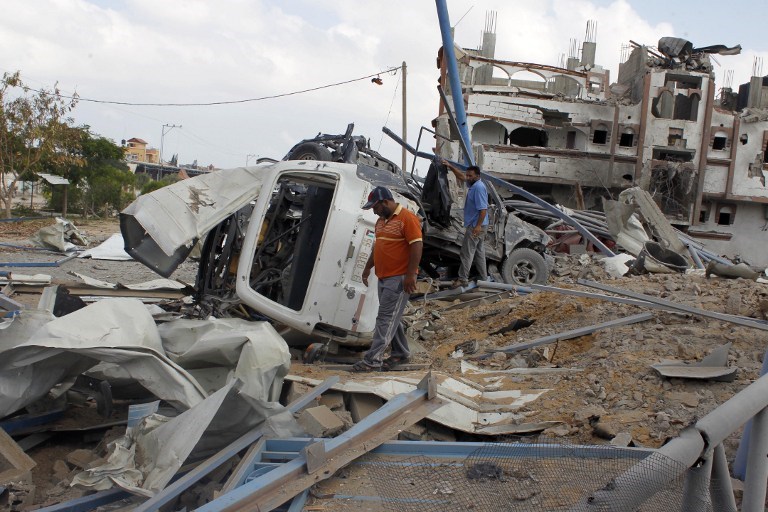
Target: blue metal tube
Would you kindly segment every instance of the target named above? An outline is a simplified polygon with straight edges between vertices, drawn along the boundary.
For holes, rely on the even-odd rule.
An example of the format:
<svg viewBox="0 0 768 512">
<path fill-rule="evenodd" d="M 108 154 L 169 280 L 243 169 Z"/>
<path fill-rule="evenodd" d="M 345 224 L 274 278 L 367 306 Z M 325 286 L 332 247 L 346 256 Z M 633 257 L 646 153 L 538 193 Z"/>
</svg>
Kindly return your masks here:
<svg viewBox="0 0 768 512">
<path fill-rule="evenodd" d="M 436 4 L 442 38 L 443 50 L 443 54 L 447 67 L 449 82 L 454 105 L 454 110 L 460 134 L 465 143 L 466 147 L 471 149 L 471 141 L 467 124 L 466 111 L 464 107 L 464 103 L 462 89 L 458 74 L 458 67 L 454 47 L 454 43 L 449 18 L 448 10 L 446 0 L 436 0 Z M 471 151 L 466 156 L 470 159 L 469 164 L 474 165 L 474 157 Z"/>
</svg>

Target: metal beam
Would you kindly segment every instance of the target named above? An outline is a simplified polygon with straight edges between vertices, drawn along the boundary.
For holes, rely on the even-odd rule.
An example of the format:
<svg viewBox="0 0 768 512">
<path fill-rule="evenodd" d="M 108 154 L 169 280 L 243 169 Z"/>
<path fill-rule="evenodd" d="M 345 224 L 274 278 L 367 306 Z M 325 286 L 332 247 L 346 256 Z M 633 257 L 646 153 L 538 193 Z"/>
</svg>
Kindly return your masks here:
<svg viewBox="0 0 768 512">
<path fill-rule="evenodd" d="M 597 331 L 614 327 L 637 323 L 652 319 L 655 314 L 646 312 L 585 327 L 575 329 L 543 337 L 530 341 L 504 347 L 490 349 L 491 352 L 502 352 L 510 354 L 536 347 L 542 345 L 558 341 L 577 338 Z"/>
<path fill-rule="evenodd" d="M 80 498 L 42 508 L 36 510 L 36 512 L 81 512 L 94 509 L 100 506 L 133 496 L 125 490 L 119 488 L 115 488 L 91 494 Z"/>
<path fill-rule="evenodd" d="M 484 456 L 502 458 L 514 453 L 516 457 L 557 458 L 570 455 L 565 454 L 562 445 L 556 444 L 453 442 L 431 441 L 387 441 L 370 452 L 376 455 L 412 457 L 417 456 L 424 456 L 428 458 L 464 458 L 483 448 Z M 603 445 L 570 446 L 568 453 L 576 452 L 580 458 L 614 459 L 617 457 L 641 460 L 656 451 L 650 448 L 618 447 Z M 313 440 L 308 438 L 266 439 L 266 451 L 270 452 L 295 453 L 300 451 Z"/>
<path fill-rule="evenodd" d="M 618 303 L 658 309 L 669 310 L 668 308 L 663 308 L 646 301 L 625 298 L 577 290 L 544 285 L 540 285 L 534 284 L 526 286 L 521 286 L 495 282 L 483 281 L 477 281 L 478 288 L 485 289 L 506 290 L 515 291 L 521 293 L 531 293 L 535 291 L 550 292 L 566 295 L 601 300 Z"/>
<path fill-rule="evenodd" d="M 8 311 L 13 311 L 25 309 L 25 306 L 9 297 L 4 294 L 5 293 L 0 292 L 0 307 Z"/>
<path fill-rule="evenodd" d="M 260 439 L 264 434 L 264 426 L 260 425 L 242 436 L 221 450 L 191 471 L 168 486 L 153 497 L 134 509 L 138 512 L 144 512 L 156 510 L 172 501 L 184 491 L 238 453 Z M 299 411 L 329 389 L 339 381 L 339 376 L 333 376 L 300 397 L 285 408 L 294 414 Z"/>
<path fill-rule="evenodd" d="M 587 280 L 579 279 L 577 283 L 590 287 L 642 300 L 674 310 L 711 318 L 747 327 L 768 331 L 768 323 L 737 316 L 714 312 L 680 304 L 674 302 L 611 286 Z"/>
<path fill-rule="evenodd" d="M 419 421 L 441 406 L 441 401 L 428 398 L 434 383 L 430 372 L 422 381 L 417 389 L 406 394 L 397 395 L 375 412 L 338 437 L 314 443 L 305 448 L 302 455 L 243 485 L 198 509 L 203 512 L 224 511 L 254 511 L 265 512 L 273 509 L 320 481 L 330 478 L 335 471 L 395 436 L 400 431 Z"/>
</svg>

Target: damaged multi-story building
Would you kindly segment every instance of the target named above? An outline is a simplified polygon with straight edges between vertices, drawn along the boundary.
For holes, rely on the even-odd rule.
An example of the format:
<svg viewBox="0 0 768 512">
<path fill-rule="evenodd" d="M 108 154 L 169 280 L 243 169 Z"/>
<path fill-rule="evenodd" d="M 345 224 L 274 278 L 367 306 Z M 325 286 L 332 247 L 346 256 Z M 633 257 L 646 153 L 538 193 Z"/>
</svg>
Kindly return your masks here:
<svg viewBox="0 0 768 512">
<path fill-rule="evenodd" d="M 521 186 L 553 202 L 577 209 L 602 209 L 602 197 L 614 198 L 625 188 L 637 186 L 649 191 L 670 222 L 712 251 L 762 266 L 768 265 L 768 253 L 763 249 L 768 238 L 768 189 L 765 184 L 768 165 L 768 77 L 755 76 L 735 92 L 729 87 L 716 88 L 710 54 L 731 55 L 740 52 L 740 47 L 713 46 L 695 49 L 690 42 L 676 38 L 661 38 L 657 48 L 632 43 L 624 48 L 617 80 L 611 84 L 609 71 L 596 64 L 595 23 L 589 22 L 584 44 L 571 43 L 571 56 L 556 66 L 503 60 L 495 57 L 495 20 L 491 17 L 478 50 L 456 48 L 468 126 L 476 159 L 484 171 Z M 457 133 L 451 127 L 442 105 L 436 124 L 438 152 L 449 159 L 460 155 Z M 450 90 L 442 49 L 438 55 L 442 87 Z"/>
</svg>

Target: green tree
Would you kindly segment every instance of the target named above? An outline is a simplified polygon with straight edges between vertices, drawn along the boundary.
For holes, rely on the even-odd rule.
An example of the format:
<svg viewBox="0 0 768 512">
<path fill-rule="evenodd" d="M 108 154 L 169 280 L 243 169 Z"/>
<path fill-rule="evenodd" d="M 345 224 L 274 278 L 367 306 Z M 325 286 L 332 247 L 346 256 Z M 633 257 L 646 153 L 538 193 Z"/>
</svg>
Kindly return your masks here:
<svg viewBox="0 0 768 512">
<path fill-rule="evenodd" d="M 56 87 L 51 91 L 45 90 L 34 91 L 22 83 L 19 71 L 14 73 L 4 73 L 0 85 L 0 198 L 6 218 L 11 218 L 12 204 L 18 181 L 32 176 L 33 172 L 41 170 L 40 165 L 43 160 L 66 165 L 74 157 L 66 152 L 57 151 L 71 133 L 69 129 L 72 120 L 67 116 L 78 102 L 76 98 L 64 98 Z"/>
<path fill-rule="evenodd" d="M 54 173 L 66 176 L 70 182 L 68 202 L 75 208 L 87 216 L 93 214 L 97 215 L 101 214 L 108 215 L 112 209 L 121 210 L 135 198 L 133 190 L 136 182 L 134 174 L 130 172 L 123 158 L 123 149 L 111 140 L 92 133 L 89 126 L 70 128 L 75 135 L 67 138 L 69 146 L 60 150 L 70 154 L 69 165 L 55 168 Z M 50 205 L 57 210 L 63 206 L 63 188 L 54 186 Z"/>
<path fill-rule="evenodd" d="M 146 194 L 180 181 L 180 178 L 176 175 L 169 175 L 159 180 L 151 180 L 147 182 L 142 186 L 141 190 L 141 194 Z"/>
</svg>

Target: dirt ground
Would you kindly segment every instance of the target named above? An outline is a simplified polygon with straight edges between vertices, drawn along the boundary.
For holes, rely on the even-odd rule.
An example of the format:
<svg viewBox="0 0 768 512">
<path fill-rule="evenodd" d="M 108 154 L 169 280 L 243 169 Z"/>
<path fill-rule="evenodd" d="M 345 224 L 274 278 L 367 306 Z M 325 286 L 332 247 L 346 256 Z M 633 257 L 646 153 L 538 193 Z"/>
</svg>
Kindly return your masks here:
<svg viewBox="0 0 768 512">
<path fill-rule="evenodd" d="M 70 281 L 76 280 L 72 273 L 77 273 L 101 280 L 116 283 L 133 284 L 160 278 L 156 273 L 139 262 L 133 261 L 117 262 L 84 258 L 75 258 L 55 267 L 42 266 L 5 267 L 1 269 L 21 274 L 46 274 L 57 280 Z M 62 260 L 66 255 L 54 252 L 18 248 L 10 246 L 35 247 L 30 238 L 42 228 L 56 223 L 54 218 L 42 218 L 44 219 L 19 222 L 0 222 L 0 243 L 5 244 L 0 246 L 0 262 L 33 265 L 37 263 L 49 264 Z M 118 218 L 100 219 L 83 219 L 75 218 L 70 220 L 87 239 L 89 243 L 86 248 L 92 248 L 102 243 L 112 235 L 120 232 Z M 197 265 L 193 262 L 183 262 L 171 278 L 187 283 L 194 284 Z"/>
<path fill-rule="evenodd" d="M 407 313 L 409 335 L 425 349 L 414 354 L 414 362 L 428 364 L 433 371 L 486 386 L 492 376 L 501 390 L 548 390 L 543 396 L 521 409 L 526 422 L 558 421 L 562 424 L 544 433 L 570 444 L 608 444 L 605 434 L 629 434 L 635 446 L 656 447 L 751 383 L 758 376 L 768 339 L 768 332 L 695 315 L 653 311 L 653 319 L 640 323 L 604 330 L 575 339 L 549 344 L 508 356 L 500 355 L 477 360 L 488 349 L 502 347 L 643 312 L 640 307 L 546 292 L 515 296 L 504 294 L 460 308 L 459 300 L 426 301 L 413 300 Z M 595 258 L 586 261 L 560 256 L 550 285 L 602 293 L 575 283 L 581 277 L 707 310 L 765 320 L 768 286 L 743 279 L 730 280 L 678 274 L 637 276 L 614 279 L 607 276 Z M 63 280 L 73 280 L 72 271 L 112 282 L 136 283 L 159 277 L 139 263 L 74 259 L 56 267 L 22 267 L 9 270 L 25 274 L 44 273 Z M 64 437 L 58 435 L 29 453 L 39 464 L 32 477 L 37 488 L 35 504 L 61 495 L 61 478 L 53 475 L 53 463 L 78 446 L 97 447 L 99 439 L 71 433 Z M 697 362 L 716 348 L 730 342 L 728 365 L 738 369 L 734 382 L 700 381 L 662 378 L 650 365 L 666 360 Z M 0 223 L 0 243 L 29 246 L 28 238 L 52 219 L 19 223 Z M 73 221 L 94 246 L 119 230 L 117 219 Z M 62 255 L 0 246 L 0 262 L 58 262 Z M 463 358 L 494 374 L 461 373 L 461 358 L 451 357 L 457 345 L 470 341 L 477 342 L 478 351 Z M 576 372 L 529 375 L 503 372 L 512 368 L 568 367 Z M 173 277 L 193 284 L 196 262 L 185 262 Z M 319 379 L 332 372 L 296 364 L 292 373 Z M 533 320 L 531 326 L 502 334 L 491 334 L 519 319 Z M 729 460 L 733 458 L 739 437 L 737 432 L 725 444 Z M 589 423 L 589 416 L 599 416 L 599 430 Z M 458 440 L 479 440 L 458 432 Z M 331 488 L 323 487 L 323 492 L 340 492 Z M 315 499 L 315 507 L 324 502 Z"/>
</svg>

